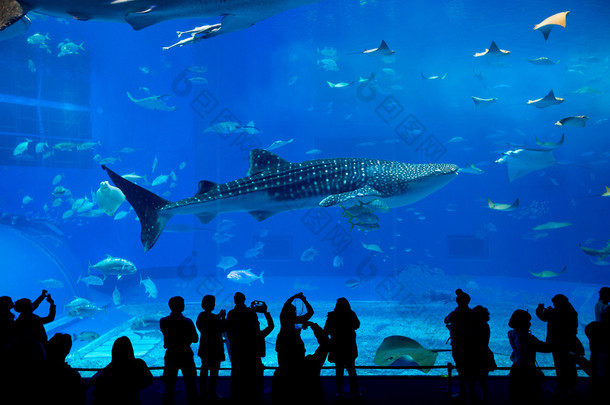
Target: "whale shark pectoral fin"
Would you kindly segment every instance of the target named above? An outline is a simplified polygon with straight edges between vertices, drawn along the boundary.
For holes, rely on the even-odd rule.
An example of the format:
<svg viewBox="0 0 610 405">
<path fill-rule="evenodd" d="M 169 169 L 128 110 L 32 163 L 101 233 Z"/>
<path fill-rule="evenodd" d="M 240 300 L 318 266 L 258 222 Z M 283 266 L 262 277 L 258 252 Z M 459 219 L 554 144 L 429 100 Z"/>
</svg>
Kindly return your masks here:
<svg viewBox="0 0 610 405">
<path fill-rule="evenodd" d="M 251 176 L 264 171 L 273 170 L 286 170 L 290 167 L 291 163 L 272 152 L 262 149 L 254 149 L 250 151 L 249 158 L 249 169 L 246 176 Z"/>
<path fill-rule="evenodd" d="M 20 20 L 30 9 L 20 3 L 16 0 L 0 0 L 0 31 L 1 31 Z"/>
<path fill-rule="evenodd" d="M 135 12 L 130 12 L 125 15 L 125 21 L 132 26 L 133 30 L 140 30 L 160 22 L 167 20 L 167 16 L 165 16 L 160 13 L 154 13 L 155 7 L 151 7 L 147 9 Z"/>
<path fill-rule="evenodd" d="M 259 210 L 255 211 L 249 211 L 248 214 L 249 214 L 256 220 L 260 222 L 276 214 L 276 212 L 265 211 L 263 210 Z"/>
<path fill-rule="evenodd" d="M 196 216 L 202 224 L 206 224 L 213 220 L 216 216 L 218 214 L 210 212 L 207 212 L 205 213 L 196 214 Z"/>
<path fill-rule="evenodd" d="M 364 187 L 351 191 L 338 194 L 332 194 L 320 201 L 319 206 L 323 207 L 327 207 L 343 203 L 352 199 L 354 199 L 369 196 L 375 196 L 379 197 L 383 195 L 370 186 L 366 185 Z"/>
</svg>

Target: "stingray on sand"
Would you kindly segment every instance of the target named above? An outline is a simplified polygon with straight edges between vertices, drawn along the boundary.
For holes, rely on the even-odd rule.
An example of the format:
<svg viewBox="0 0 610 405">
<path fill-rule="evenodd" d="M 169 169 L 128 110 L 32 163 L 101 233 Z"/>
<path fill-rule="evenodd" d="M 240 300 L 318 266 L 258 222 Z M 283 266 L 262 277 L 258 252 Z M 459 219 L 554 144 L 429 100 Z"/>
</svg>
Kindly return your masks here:
<svg viewBox="0 0 610 405">
<path fill-rule="evenodd" d="M 508 167 L 508 176 L 510 182 L 533 171 L 540 170 L 554 165 L 556 161 L 552 150 L 543 150 L 517 149 L 505 152 L 503 157 L 495 161 L 495 163 L 505 163 Z"/>
<path fill-rule="evenodd" d="M 389 366 L 393 364 L 398 360 L 406 356 L 418 365 L 424 368 L 420 369 L 426 373 L 430 371 L 430 367 L 434 366 L 438 353 L 442 351 L 451 351 L 444 349 L 427 349 L 416 341 L 408 337 L 398 335 L 394 335 L 385 338 L 377 350 L 374 359 L 375 364 L 381 366 Z"/>
<path fill-rule="evenodd" d="M 547 40 L 551 30 L 555 24 L 566 28 L 566 18 L 570 11 L 561 12 L 553 15 L 547 18 L 540 23 L 535 25 L 533 29 L 539 31 L 543 34 L 545 41 Z"/>
</svg>

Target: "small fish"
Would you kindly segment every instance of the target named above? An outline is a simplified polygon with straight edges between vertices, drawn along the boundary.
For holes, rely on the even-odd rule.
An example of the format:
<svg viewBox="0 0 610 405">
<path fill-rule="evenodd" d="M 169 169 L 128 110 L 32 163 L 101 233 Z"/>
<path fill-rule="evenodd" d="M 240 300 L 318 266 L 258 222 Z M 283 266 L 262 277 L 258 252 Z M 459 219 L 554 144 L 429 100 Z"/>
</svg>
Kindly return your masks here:
<svg viewBox="0 0 610 405">
<path fill-rule="evenodd" d="M 147 279 L 142 279 L 141 275 L 140 278 L 140 285 L 144 285 L 145 291 L 148 294 L 148 298 L 153 298 L 153 299 L 157 298 L 158 292 L 157 288 L 155 284 L 151 279 L 149 276 Z"/>
<path fill-rule="evenodd" d="M 312 247 L 310 247 L 303 252 L 300 258 L 301 261 L 305 262 L 309 262 L 314 260 L 315 258 L 319 253 L 317 250 Z"/>
<path fill-rule="evenodd" d="M 103 281 L 100 277 L 93 275 L 89 275 L 84 277 L 79 276 L 76 283 L 81 282 L 82 282 L 88 286 L 92 285 L 96 285 L 100 286 L 104 284 Z"/>
<path fill-rule="evenodd" d="M 83 42 L 79 45 L 67 39 L 58 44 L 57 48 L 61 50 L 56 57 L 62 57 L 68 55 L 77 55 L 80 51 L 84 51 Z"/>
<path fill-rule="evenodd" d="M 50 278 L 51 279 L 39 280 L 38 279 L 37 283 L 42 285 L 45 289 L 51 289 L 62 288 L 65 286 L 64 285 L 61 281 L 56 279 Z"/>
<path fill-rule="evenodd" d="M 464 138 L 460 136 L 457 136 L 452 138 L 447 142 L 450 143 L 460 142 L 464 141 Z"/>
<path fill-rule="evenodd" d="M 197 84 L 204 84 L 208 83 L 208 80 L 206 78 L 200 77 L 194 77 L 186 79 L 189 81 L 189 82 Z"/>
<path fill-rule="evenodd" d="M 98 161 L 98 162 L 100 165 L 113 164 L 122 159 L 120 158 L 111 157 L 107 157 Z"/>
<path fill-rule="evenodd" d="M 343 260 L 341 256 L 338 255 L 334 257 L 333 262 L 333 267 L 336 268 L 342 267 L 344 265 Z"/>
<path fill-rule="evenodd" d="M 28 70 L 33 73 L 35 73 L 37 69 L 35 63 L 30 59 L 28 59 Z"/>
<path fill-rule="evenodd" d="M 257 276 L 251 272 L 251 268 L 246 270 L 236 270 L 232 271 L 227 275 L 227 279 L 237 283 L 251 285 L 255 280 L 260 280 L 261 284 L 264 284 L 263 275 L 264 271 L 261 271 L 260 275 Z"/>
<path fill-rule="evenodd" d="M 519 199 L 518 198 L 511 204 L 498 203 L 494 203 L 488 198 L 487 197 L 488 203 L 488 207 L 491 209 L 501 211 L 512 211 L 518 208 L 519 203 Z"/>
<path fill-rule="evenodd" d="M 327 81 L 327 84 L 332 88 L 342 88 L 347 87 L 353 84 L 353 82 L 347 83 L 348 82 L 343 82 L 333 83 L 329 81 Z"/>
<path fill-rule="evenodd" d="M 213 237 L 216 243 L 221 244 L 219 243 L 224 243 L 230 241 L 233 236 L 234 238 L 234 235 L 225 233 L 222 233 L 216 232 Z M 246 255 L 247 253 L 249 251 L 246 251 Z"/>
<path fill-rule="evenodd" d="M 121 301 L 121 295 L 119 289 L 118 291 L 118 286 L 115 286 L 115 288 L 113 291 L 112 296 L 113 304 L 116 306 L 120 305 Z"/>
<path fill-rule="evenodd" d="M 20 143 L 14 148 L 13 152 L 13 156 L 15 156 L 22 155 L 28 148 L 29 143 L 33 141 L 29 139 L 24 140 L 26 141 Z"/>
<path fill-rule="evenodd" d="M 61 174 L 57 174 L 53 179 L 52 184 L 55 185 L 56 185 L 65 177 Z"/>
<path fill-rule="evenodd" d="M 26 205 L 32 202 L 33 200 L 33 198 L 27 195 L 23 197 L 22 202 L 23 205 Z"/>
<path fill-rule="evenodd" d="M 554 65 L 559 63 L 560 61 L 555 62 L 550 59 L 546 57 L 538 57 L 540 58 L 532 59 L 528 59 L 528 63 L 529 62 L 535 65 Z"/>
<path fill-rule="evenodd" d="M 158 160 L 156 156 L 154 157 L 156 158 L 154 158 L 151 170 L 151 174 L 152 172 L 153 174 L 156 169 L 158 164 Z"/>
<path fill-rule="evenodd" d="M 98 142 L 86 142 L 80 143 L 76 145 L 76 149 L 80 151 L 85 150 L 91 150 L 97 146 L 101 146 L 101 144 L 98 140 Z"/>
<path fill-rule="evenodd" d="M 90 342 L 95 340 L 101 336 L 97 333 L 93 331 L 84 331 L 77 335 L 78 334 L 73 334 L 73 341 L 79 341 Z"/>
<path fill-rule="evenodd" d="M 61 151 L 71 151 L 77 146 L 75 143 L 69 142 L 61 142 L 54 145 L 53 146 L 54 149 Z"/>
<path fill-rule="evenodd" d="M 104 279 L 110 275 L 116 275 L 118 280 L 122 278 L 123 276 L 133 274 L 137 271 L 137 269 L 133 262 L 130 261 L 123 258 L 113 257 L 107 254 L 105 259 L 100 261 L 94 265 L 89 264 L 89 269 L 94 269 L 100 272 L 104 275 Z"/>
<path fill-rule="evenodd" d="M 338 65 L 337 64 L 335 60 L 328 58 L 323 58 L 325 59 L 321 59 L 317 60 L 317 66 L 326 71 L 339 71 Z"/>
<path fill-rule="evenodd" d="M 293 86 L 291 85 L 295 84 L 298 79 L 298 76 L 294 76 L 290 77 L 290 78 L 288 82 L 288 86 Z"/>
<path fill-rule="evenodd" d="M 47 142 L 40 142 L 36 144 L 35 149 L 36 153 L 41 154 L 39 153 L 44 153 L 47 148 L 49 147 Z"/>
<path fill-rule="evenodd" d="M 195 73 L 202 74 L 207 72 L 207 67 L 197 66 L 191 66 L 187 67 L 187 70 Z"/>
<path fill-rule="evenodd" d="M 260 241 L 257 241 L 254 247 L 250 249 L 246 250 L 245 254 L 244 252 L 244 257 L 247 258 L 255 258 L 261 255 L 264 245 L 264 243 Z"/>
<path fill-rule="evenodd" d="M 146 175 L 143 176 L 135 174 L 136 173 L 131 173 L 120 176 L 128 180 L 133 182 L 137 182 L 139 180 L 144 180 L 144 183 L 147 183 Z"/>
<path fill-rule="evenodd" d="M 180 163 L 179 166 L 179 170 L 183 170 L 186 166 L 187 165 L 186 161 L 184 161 Z"/>
<path fill-rule="evenodd" d="M 350 279 L 345 282 L 345 284 L 346 286 L 352 289 L 354 289 L 360 286 L 361 284 L 361 280 L 359 279 Z"/>
<path fill-rule="evenodd" d="M 550 222 L 540 225 L 537 226 L 532 229 L 535 231 L 546 230 L 553 229 L 557 229 L 567 227 L 572 225 L 571 223 L 563 222 L 558 222 L 550 221 Z"/>
<path fill-rule="evenodd" d="M 371 251 L 380 253 L 384 253 L 383 251 L 378 245 L 374 244 L 366 244 L 362 242 L 362 246 L 366 249 Z"/>
<path fill-rule="evenodd" d="M 128 211 L 118 211 L 114 216 L 114 220 L 120 220 L 126 217 L 129 213 Z"/>
<path fill-rule="evenodd" d="M 589 117 L 582 115 L 580 116 L 567 117 L 560 120 L 555 123 L 556 126 L 570 126 L 583 128 L 586 124 L 586 122 L 589 118 Z"/>
<path fill-rule="evenodd" d="M 74 212 L 71 210 L 66 210 L 62 215 L 62 219 L 64 220 L 68 219 L 73 216 Z"/>
<path fill-rule="evenodd" d="M 155 186 L 166 183 L 170 175 L 160 175 L 154 179 L 152 183 L 152 186 Z"/>
<path fill-rule="evenodd" d="M 312 149 L 304 153 L 307 154 L 321 154 L 322 152 L 321 150 L 317 149 Z"/>
<path fill-rule="evenodd" d="M 221 256 L 219 263 L 215 266 L 221 268 L 225 271 L 230 268 L 235 266 L 238 262 L 234 257 L 230 256 Z"/>
</svg>

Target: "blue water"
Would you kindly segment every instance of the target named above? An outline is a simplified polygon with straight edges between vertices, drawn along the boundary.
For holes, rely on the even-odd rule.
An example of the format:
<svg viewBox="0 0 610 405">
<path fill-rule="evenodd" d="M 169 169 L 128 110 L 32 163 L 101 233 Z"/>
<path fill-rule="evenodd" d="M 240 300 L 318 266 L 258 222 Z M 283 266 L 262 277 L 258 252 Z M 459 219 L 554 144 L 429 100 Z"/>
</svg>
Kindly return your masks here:
<svg viewBox="0 0 610 405">
<path fill-rule="evenodd" d="M 61 280 L 63 288 L 49 288 L 58 305 L 58 320 L 68 314 L 63 307 L 78 295 L 107 308 L 92 319 L 74 320 L 53 330 L 74 333 L 93 329 L 101 335 L 133 317 L 113 304 L 111 294 L 117 286 L 124 306 L 154 304 L 154 312 L 166 311 L 167 298 L 178 294 L 196 305 L 205 293 L 217 294 L 217 309 L 231 307 L 233 292 L 243 290 L 248 300 L 259 299 L 278 305 L 299 290 L 322 309 L 313 318 L 321 324 L 336 297 L 346 296 L 369 322 L 359 337 L 361 365 L 370 365 L 381 335 L 407 334 L 439 349 L 448 336 L 441 319 L 454 307 L 453 291 L 460 286 L 471 294 L 473 303 L 489 306 L 496 351 L 507 353 L 506 323 L 513 308 L 533 308 L 558 293 L 566 294 L 579 312 L 581 325 L 591 321 L 599 287 L 608 283 L 609 266 L 583 253 L 579 244 L 601 250 L 609 238 L 608 198 L 600 197 L 610 183 L 609 35 L 610 7 L 604 2 L 535 1 L 497 2 L 437 1 L 427 5 L 401 1 L 322 1 L 274 15 L 250 28 L 166 51 L 161 49 L 178 41 L 174 34 L 212 21 L 176 19 L 135 32 L 127 24 L 56 19 L 33 13 L 31 27 L 25 34 L 0 43 L 0 165 L 1 250 L 3 263 L 1 295 L 36 298 L 46 279 Z M 184 232 L 164 232 L 152 250 L 144 253 L 139 237 L 140 225 L 126 201 L 118 210 L 128 212 L 125 218 L 73 216 L 62 219 L 77 198 L 92 198 L 102 181 L 110 180 L 93 157 L 121 159 L 107 165 L 116 172 L 146 175 L 149 182 L 173 171 L 176 178 L 158 186 L 142 185 L 173 201 L 194 195 L 199 180 L 226 182 L 246 175 L 248 150 L 294 139 L 274 152 L 290 161 L 340 157 L 364 157 L 417 163 L 442 162 L 480 167 L 482 174 L 461 173 L 450 184 L 414 204 L 378 214 L 380 229 L 367 232 L 351 229 L 340 208 L 286 211 L 259 223 L 246 213 L 225 213 L 203 226 L 192 216 L 174 217 L 167 226 L 199 228 Z M 536 139 L 557 143 L 564 133 L 565 143 L 553 151 L 557 163 L 509 182 L 506 165 L 494 163 L 504 152 L 524 146 L 537 148 Z M 103 286 L 86 286 L 76 279 L 107 254 L 131 260 L 138 268 L 136 275 L 106 278 Z M 264 271 L 264 285 L 256 280 L 250 287 L 231 282 L 216 265 L 222 256 L 234 256 L 239 262 L 233 269 L 250 269 L 257 275 Z M 100 142 L 91 150 L 58 151 L 46 160 L 34 150 L 36 143 L 45 141 L 51 146 L 60 142 Z M 252 122 L 260 132 L 246 136 L 202 131 L 221 121 Z M 566 28 L 554 27 L 547 41 L 531 27 L 554 13 L 570 10 Z M 127 91 L 136 99 L 159 94 L 176 111 L 155 111 L 138 106 L 127 97 Z M 552 91 L 566 102 L 540 110 L 526 103 Z M 64 175 L 58 184 L 70 190 L 73 198 L 53 208 L 53 178 Z M 58 57 L 57 45 L 66 38 L 85 47 L 77 54 Z M 488 48 L 492 40 L 511 54 L 497 58 L 471 56 Z M 395 53 L 389 60 L 360 52 L 377 47 L 383 39 Z M 585 128 L 552 125 L 564 117 L 588 115 Z M 488 209 L 487 198 L 499 203 L 520 202 L 518 210 L 505 212 Z M 48 34 L 49 52 L 25 41 L 34 33 Z M 159 289 L 157 298 L 148 297 L 139 279 L 150 277 Z M 551 221 L 571 224 L 562 228 L 534 232 L 533 228 Z M 490 106 L 475 109 L 471 96 L 498 99 Z M 559 64 L 537 67 L 526 60 L 545 56 Z M 33 140 L 24 154 L 13 158 L 13 149 L 27 138 Z M 530 272 L 559 271 L 567 270 L 555 278 L 535 278 Z M 261 242 L 264 246 L 258 258 L 244 258 L 244 253 Z M 318 252 L 313 261 L 301 261 L 301 254 L 311 247 Z M 544 324 L 534 319 L 533 332 L 544 339 Z M 332 59 L 339 70 L 324 70 L 322 59 Z M 383 254 L 365 249 L 362 243 L 379 245 Z M 344 88 L 332 88 L 326 83 L 357 82 Z M 412 322 L 427 326 L 425 334 L 408 326 Z M 395 308 L 375 317 L 375 306 Z M 445 80 L 424 80 L 421 76 L 446 75 Z M 205 77 L 207 84 L 191 83 L 193 77 Z M 343 267 L 332 266 L 336 255 L 343 259 Z M 215 233 L 232 235 L 219 244 Z M 189 67 L 206 68 L 204 73 L 192 72 Z M 588 85 L 589 93 L 573 94 Z"/>
</svg>

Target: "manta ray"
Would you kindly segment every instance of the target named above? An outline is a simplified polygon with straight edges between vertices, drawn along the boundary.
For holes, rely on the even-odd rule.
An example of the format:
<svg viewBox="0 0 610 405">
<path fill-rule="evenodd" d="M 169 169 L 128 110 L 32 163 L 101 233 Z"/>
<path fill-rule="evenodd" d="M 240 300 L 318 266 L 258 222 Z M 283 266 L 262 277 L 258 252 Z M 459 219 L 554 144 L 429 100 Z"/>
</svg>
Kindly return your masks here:
<svg viewBox="0 0 610 405">
<path fill-rule="evenodd" d="M 503 157 L 495 161 L 494 163 L 506 163 L 508 167 L 508 172 L 509 182 L 511 182 L 518 178 L 523 176 L 533 171 L 540 170 L 554 165 L 556 161 L 552 150 L 517 149 L 505 152 Z"/>
<path fill-rule="evenodd" d="M 545 108 L 554 105 L 561 104 L 566 100 L 563 98 L 555 97 L 553 90 L 549 90 L 551 91 L 544 97 L 536 100 L 528 100 L 527 103 L 529 105 L 534 105 L 538 108 Z"/>
<path fill-rule="evenodd" d="M 188 18 L 207 18 L 222 17 L 222 21 L 212 29 L 204 33 L 202 37 L 206 38 L 247 28 L 262 20 L 289 9 L 320 1 L 315 0 L 190 0 L 51 0 L 0 0 L 0 32 L 15 24 L 23 31 L 28 25 L 21 22 L 29 11 L 34 11 L 40 13 L 62 18 L 71 18 L 79 20 L 100 20 L 129 23 L 136 31 L 161 22 L 175 19 Z"/>
<path fill-rule="evenodd" d="M 566 28 L 566 18 L 570 11 L 565 12 L 561 12 L 553 15 L 547 18 L 540 23 L 534 26 L 533 30 L 539 30 L 543 35 L 546 42 L 553 26 L 556 25 Z"/>
<path fill-rule="evenodd" d="M 340 158 L 311 160 L 298 163 L 290 162 L 271 152 L 261 149 L 252 149 L 249 155 L 249 169 L 245 177 L 222 184 L 204 180 L 199 182 L 198 191 L 194 196 L 173 203 L 123 178 L 104 165 L 101 165 L 112 181 L 122 192 L 135 211 L 141 224 L 141 241 L 146 252 L 153 247 L 171 217 L 180 214 L 194 214 L 205 225 L 222 212 L 247 212 L 258 221 L 263 221 L 271 216 L 284 211 L 308 208 L 337 206 L 358 201 L 367 202 L 378 198 L 390 207 L 398 207 L 413 203 L 441 188 L 454 179 L 458 172 L 458 166 L 453 164 L 413 164 L 382 160 L 359 158 Z"/>
</svg>

